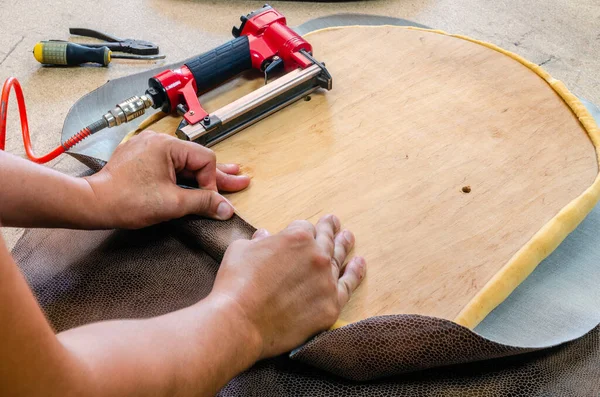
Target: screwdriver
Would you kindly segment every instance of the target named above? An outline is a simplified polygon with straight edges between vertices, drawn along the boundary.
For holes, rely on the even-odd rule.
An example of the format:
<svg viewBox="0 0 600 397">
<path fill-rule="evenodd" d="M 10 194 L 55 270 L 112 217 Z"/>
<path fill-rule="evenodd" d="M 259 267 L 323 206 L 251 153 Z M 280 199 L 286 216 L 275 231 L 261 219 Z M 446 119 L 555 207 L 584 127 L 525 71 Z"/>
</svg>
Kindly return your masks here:
<svg viewBox="0 0 600 397">
<path fill-rule="evenodd" d="M 124 54 L 118 54 L 114 53 L 106 47 L 88 47 L 84 45 L 63 41 L 43 41 L 39 42 L 34 46 L 33 53 L 36 60 L 41 63 L 47 65 L 61 65 L 74 66 L 89 63 L 95 63 L 106 66 L 110 63 L 112 59 L 125 59 L 148 60 L 164 59 L 165 55 L 146 55 Z"/>
</svg>

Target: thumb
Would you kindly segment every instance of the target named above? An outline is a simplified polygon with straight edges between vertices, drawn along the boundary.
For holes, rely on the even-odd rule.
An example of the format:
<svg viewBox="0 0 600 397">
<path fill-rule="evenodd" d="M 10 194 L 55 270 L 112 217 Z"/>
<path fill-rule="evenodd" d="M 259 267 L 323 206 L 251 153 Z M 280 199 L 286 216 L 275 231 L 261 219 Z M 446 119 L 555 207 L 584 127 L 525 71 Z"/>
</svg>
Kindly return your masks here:
<svg viewBox="0 0 600 397">
<path fill-rule="evenodd" d="M 229 201 L 215 191 L 200 189 L 189 189 L 179 188 L 179 202 L 182 207 L 181 210 L 186 214 L 195 214 L 204 216 L 219 220 L 225 220 L 229 219 L 233 216 L 234 210 L 233 206 L 229 202 Z"/>
</svg>

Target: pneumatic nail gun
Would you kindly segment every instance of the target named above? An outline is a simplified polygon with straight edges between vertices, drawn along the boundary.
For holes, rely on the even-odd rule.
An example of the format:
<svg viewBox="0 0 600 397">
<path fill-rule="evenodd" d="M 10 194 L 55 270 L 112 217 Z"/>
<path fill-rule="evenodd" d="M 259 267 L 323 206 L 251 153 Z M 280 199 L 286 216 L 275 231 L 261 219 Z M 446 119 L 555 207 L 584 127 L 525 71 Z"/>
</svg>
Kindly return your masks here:
<svg viewBox="0 0 600 397">
<path fill-rule="evenodd" d="M 324 64 L 317 61 L 312 55 L 312 48 L 309 43 L 287 26 L 285 17 L 267 4 L 261 9 L 241 17 L 241 26 L 233 29 L 234 39 L 193 59 L 178 69 L 164 71 L 149 79 L 149 86 L 144 95 L 134 96 L 119 104 L 85 129 L 88 136 L 103 129 L 123 124 L 143 115 L 145 110 L 151 107 L 167 112 L 177 112 L 184 117 L 176 132 L 179 138 L 210 146 L 321 88 L 328 90 L 332 89 L 332 79 Z M 198 96 L 220 85 L 248 69 L 258 69 L 265 77 L 265 85 L 251 93 L 209 114 L 201 105 Z M 282 75 L 275 79 L 270 78 L 276 74 Z"/>
</svg>

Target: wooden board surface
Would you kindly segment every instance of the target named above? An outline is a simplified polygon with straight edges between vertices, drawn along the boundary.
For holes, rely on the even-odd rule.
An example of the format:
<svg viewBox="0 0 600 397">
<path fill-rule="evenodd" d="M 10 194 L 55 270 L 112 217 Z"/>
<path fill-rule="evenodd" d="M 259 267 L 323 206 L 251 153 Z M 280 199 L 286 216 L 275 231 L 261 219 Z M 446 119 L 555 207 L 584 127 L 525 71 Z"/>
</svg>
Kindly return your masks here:
<svg viewBox="0 0 600 397">
<path fill-rule="evenodd" d="M 317 32 L 309 36 L 317 57 L 325 61 L 335 81 L 332 92 L 313 94 L 311 100 L 297 103 L 214 147 L 220 162 L 239 162 L 253 178 L 250 189 L 228 196 L 239 212 L 250 224 L 276 232 L 295 219 L 317 220 L 323 214 L 334 213 L 358 236 L 355 252 L 367 258 L 368 276 L 342 313 L 341 319 L 350 322 L 381 314 L 415 313 L 452 319 L 521 246 L 565 205 L 591 185 L 598 171 L 595 151 L 583 128 L 562 100 L 541 78 L 519 63 L 486 47 L 448 36 L 393 27 L 354 27 Z M 258 87 L 261 81 L 241 78 L 202 98 L 209 112 Z M 156 131 L 172 133 L 179 120 L 170 116 L 151 126 Z M 468 185 L 470 193 L 461 191 Z"/>
</svg>

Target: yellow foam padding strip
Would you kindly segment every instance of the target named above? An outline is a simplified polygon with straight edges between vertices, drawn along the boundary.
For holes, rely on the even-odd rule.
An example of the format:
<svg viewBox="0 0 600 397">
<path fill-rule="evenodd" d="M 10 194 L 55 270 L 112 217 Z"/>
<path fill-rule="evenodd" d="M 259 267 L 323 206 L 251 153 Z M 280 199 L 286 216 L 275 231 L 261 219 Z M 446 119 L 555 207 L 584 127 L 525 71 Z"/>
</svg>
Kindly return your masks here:
<svg viewBox="0 0 600 397">
<path fill-rule="evenodd" d="M 454 322 L 472 329 L 478 325 L 490 312 L 500 304 L 528 277 L 541 261 L 547 257 L 579 224 L 589 213 L 593 209 L 600 197 L 600 173 L 591 186 L 580 195 L 560 210 L 558 214 L 549 221 L 496 273 L 459 313 Z M 503 49 L 493 44 L 477 40 L 466 36 L 450 34 L 443 31 L 421 28 L 384 25 L 390 27 L 421 31 L 449 36 L 464 40 L 481 45 L 510 57 L 531 70 L 547 82 L 571 109 L 586 131 L 595 148 L 600 169 L 600 158 L 599 154 L 600 140 L 600 131 L 594 119 L 586 108 L 576 96 L 571 93 L 561 81 L 555 79 L 541 67 L 512 52 Z M 349 324 L 339 319 L 331 328 L 335 329 Z M 329 30 L 348 28 L 357 26 L 327 28 L 310 33 Z M 383 26 L 368 26 L 372 28 L 380 28 Z"/>
</svg>

